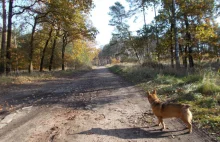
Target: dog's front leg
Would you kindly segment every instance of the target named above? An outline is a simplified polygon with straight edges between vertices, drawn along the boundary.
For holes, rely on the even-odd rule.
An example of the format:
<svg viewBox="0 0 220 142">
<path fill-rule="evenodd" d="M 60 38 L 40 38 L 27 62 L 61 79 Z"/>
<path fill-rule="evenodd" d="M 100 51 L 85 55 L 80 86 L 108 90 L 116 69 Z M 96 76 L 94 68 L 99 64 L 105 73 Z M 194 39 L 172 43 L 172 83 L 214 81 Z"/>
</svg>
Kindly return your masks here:
<svg viewBox="0 0 220 142">
<path fill-rule="evenodd" d="M 156 125 L 160 126 L 161 121 L 161 117 L 158 117 L 157 115 L 158 120 L 158 124 Z"/>
<path fill-rule="evenodd" d="M 161 118 L 161 122 L 163 127 L 162 128 L 163 131 L 165 128 L 165 123 L 163 122 L 163 118 Z"/>
<path fill-rule="evenodd" d="M 160 126 L 160 122 L 161 123 L 163 127 L 162 128 L 161 130 L 164 130 L 165 128 L 165 123 L 163 122 L 163 118 L 161 117 L 157 117 L 158 119 L 158 126 Z"/>
</svg>

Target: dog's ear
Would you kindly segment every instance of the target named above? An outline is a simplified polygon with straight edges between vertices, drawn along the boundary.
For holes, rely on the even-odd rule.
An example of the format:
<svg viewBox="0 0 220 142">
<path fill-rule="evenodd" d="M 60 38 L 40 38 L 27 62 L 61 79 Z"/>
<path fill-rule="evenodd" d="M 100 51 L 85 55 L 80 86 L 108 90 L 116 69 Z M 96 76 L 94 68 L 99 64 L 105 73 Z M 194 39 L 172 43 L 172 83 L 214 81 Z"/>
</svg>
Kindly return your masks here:
<svg viewBox="0 0 220 142">
<path fill-rule="evenodd" d="M 157 94 L 156 89 L 154 89 L 153 92 L 153 94 Z"/>
<path fill-rule="evenodd" d="M 151 96 L 150 91 L 147 91 L 147 97 L 149 98 Z"/>
</svg>

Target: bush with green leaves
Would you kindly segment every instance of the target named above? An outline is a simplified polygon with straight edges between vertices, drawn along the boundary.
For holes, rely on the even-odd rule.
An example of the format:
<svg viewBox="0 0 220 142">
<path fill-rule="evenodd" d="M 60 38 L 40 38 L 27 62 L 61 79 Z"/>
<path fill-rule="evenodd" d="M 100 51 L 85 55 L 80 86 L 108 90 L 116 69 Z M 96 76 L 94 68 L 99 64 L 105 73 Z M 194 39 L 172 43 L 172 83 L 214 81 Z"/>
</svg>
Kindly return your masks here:
<svg viewBox="0 0 220 142">
<path fill-rule="evenodd" d="M 212 108 L 216 106 L 217 106 L 218 103 L 216 99 L 212 97 L 203 97 L 203 99 L 198 102 L 198 105 L 204 108 Z"/>
</svg>

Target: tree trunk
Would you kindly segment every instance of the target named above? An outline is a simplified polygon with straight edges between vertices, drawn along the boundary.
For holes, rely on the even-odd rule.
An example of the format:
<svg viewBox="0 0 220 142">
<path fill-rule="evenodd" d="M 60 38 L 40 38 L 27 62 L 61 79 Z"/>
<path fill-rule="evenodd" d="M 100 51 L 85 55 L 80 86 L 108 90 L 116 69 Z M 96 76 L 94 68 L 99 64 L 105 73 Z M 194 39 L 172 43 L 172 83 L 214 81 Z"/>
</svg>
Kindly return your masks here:
<svg viewBox="0 0 220 142">
<path fill-rule="evenodd" d="M 176 11 L 175 6 L 175 0 L 172 0 L 172 7 L 173 5 L 172 11 L 173 17 L 174 31 L 175 46 L 175 54 L 176 68 L 177 70 L 180 69 L 180 65 L 179 52 L 178 36 L 176 22 L 176 16 L 175 9 Z"/>
<path fill-rule="evenodd" d="M 137 52 L 135 48 L 133 48 L 135 52 L 135 54 L 138 60 L 139 64 L 141 64 L 141 62 L 140 57 L 139 57 Z"/>
<path fill-rule="evenodd" d="M 171 67 L 174 68 L 174 59 L 173 48 L 174 50 L 173 45 L 173 21 L 171 24 L 171 45 L 170 49 L 171 57 Z"/>
<path fill-rule="evenodd" d="M 40 72 L 44 71 L 43 70 L 43 64 L 46 50 L 52 35 L 52 30 L 53 32 L 52 26 L 49 33 L 49 36 L 47 40 L 43 49 L 43 51 L 40 64 Z"/>
<path fill-rule="evenodd" d="M 158 37 L 158 33 L 157 24 L 157 20 L 155 20 L 156 34 L 156 44 L 158 47 L 158 41 L 159 43 Z M 155 17 L 154 17 L 155 19 L 157 15 L 156 14 L 156 5 L 154 1 L 154 11 Z"/>
<path fill-rule="evenodd" d="M 187 61 L 184 55 L 185 54 L 185 50 L 184 45 L 183 47 L 180 43 L 179 45 L 180 55 L 182 57 L 183 65 L 186 69 L 187 67 Z M 183 51 L 183 49 L 184 49 L 184 50 Z"/>
<path fill-rule="evenodd" d="M 62 54 L 62 70 L 65 70 L 65 48 L 67 44 L 67 33 L 65 32 L 63 36 L 63 41 Z"/>
<path fill-rule="evenodd" d="M 194 63 L 192 55 L 192 51 L 191 40 L 191 35 L 189 31 L 189 24 L 188 19 L 186 14 L 184 14 L 184 17 L 186 29 L 186 38 L 187 46 L 185 50 L 185 54 L 186 58 L 185 56 L 186 59 L 184 60 L 187 60 L 187 55 L 188 53 L 189 63 L 189 67 L 191 67 L 189 68 L 194 67 Z M 187 54 L 187 47 L 189 51 L 188 52 Z"/>
<path fill-rule="evenodd" d="M 28 69 L 29 73 L 32 73 L 33 71 L 33 53 L 34 49 L 33 44 L 34 40 L 34 36 L 37 23 L 37 18 L 35 17 L 34 21 L 34 25 L 33 25 L 31 37 L 30 44 L 29 60 L 29 65 Z"/>
<path fill-rule="evenodd" d="M 17 52 L 14 53 L 15 59 L 15 67 L 14 68 L 16 73 L 18 73 L 18 54 L 17 43 L 17 39 L 15 38 L 17 38 L 15 34 L 14 39 L 14 47 L 16 50 L 15 51 Z"/>
<path fill-rule="evenodd" d="M 142 4 L 143 12 L 144 22 L 145 32 L 146 30 L 146 22 L 145 9 L 144 5 Z"/>
<path fill-rule="evenodd" d="M 155 24 L 156 32 L 155 30 L 156 36 L 156 49 L 158 49 L 159 40 L 158 35 L 157 21 L 156 19 L 155 20 Z M 154 8 L 154 12 L 155 16 L 154 14 L 155 17 L 153 18 L 156 18 L 157 15 L 156 14 L 156 2 L 153 3 Z M 160 61 L 160 55 L 159 50 L 157 54 L 159 55 L 157 55 L 158 57 L 158 61 Z"/>
<path fill-rule="evenodd" d="M 189 62 L 189 67 L 192 68 L 194 67 L 194 63 L 192 53 L 192 47 L 189 47 L 189 56 L 188 54 Z"/>
<path fill-rule="evenodd" d="M 59 29 L 57 29 L 55 39 L 54 37 L 54 41 L 52 47 L 52 51 L 49 65 L 49 71 L 53 70 L 52 69 L 53 62 L 54 54 L 56 46 L 57 38 L 59 34 Z"/>
<path fill-rule="evenodd" d="M 143 12 L 144 22 L 144 26 L 145 30 L 144 28 L 146 34 L 147 30 L 147 26 L 146 22 L 145 9 L 144 5 L 142 3 Z M 148 41 L 148 37 L 146 36 L 144 36 L 145 41 L 147 41 L 146 45 L 147 43 L 147 51 L 146 51 L 146 47 L 144 47 L 144 58 L 146 56 L 146 52 L 148 56 L 149 56 L 149 52 Z"/>
<path fill-rule="evenodd" d="M 187 69 L 188 64 L 187 63 L 187 53 L 188 49 L 187 51 L 188 46 L 185 46 L 184 50 L 183 59 L 182 57 L 183 61 L 183 64 L 186 69 Z"/>
<path fill-rule="evenodd" d="M 6 4 L 5 0 L 2 0 L 2 6 L 3 6 L 2 8 L 3 12 L 2 10 L 3 14 L 3 22 L 2 37 L 1 48 L 0 63 L 0 74 L 4 73 L 5 71 L 5 57 L 6 41 L 6 7 L 5 3 Z"/>
<path fill-rule="evenodd" d="M 8 28 L 7 37 L 7 41 L 6 56 L 6 75 L 8 75 L 11 71 L 11 39 L 12 23 L 12 18 L 13 14 L 12 16 L 13 4 L 13 0 L 11 0 L 9 1 L 9 5 L 8 20 Z"/>
</svg>

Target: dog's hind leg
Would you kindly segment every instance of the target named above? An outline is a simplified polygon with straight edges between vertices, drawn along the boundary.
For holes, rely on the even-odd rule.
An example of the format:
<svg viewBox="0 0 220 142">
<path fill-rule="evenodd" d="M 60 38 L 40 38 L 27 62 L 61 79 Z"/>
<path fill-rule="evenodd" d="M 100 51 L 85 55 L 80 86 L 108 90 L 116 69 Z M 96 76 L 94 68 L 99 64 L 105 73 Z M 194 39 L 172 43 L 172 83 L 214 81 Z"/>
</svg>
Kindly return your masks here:
<svg viewBox="0 0 220 142">
<path fill-rule="evenodd" d="M 188 126 L 189 132 L 190 133 L 192 133 L 192 123 L 189 121 L 183 118 L 184 119 L 182 119 L 184 123 Z"/>
<path fill-rule="evenodd" d="M 189 129 L 189 133 L 192 133 L 192 123 L 191 122 L 187 122 L 188 127 Z"/>
<path fill-rule="evenodd" d="M 192 133 L 192 115 L 190 111 L 188 110 L 187 110 L 184 116 L 181 118 L 186 125 L 188 126 L 189 132 L 190 133 Z"/>
</svg>

